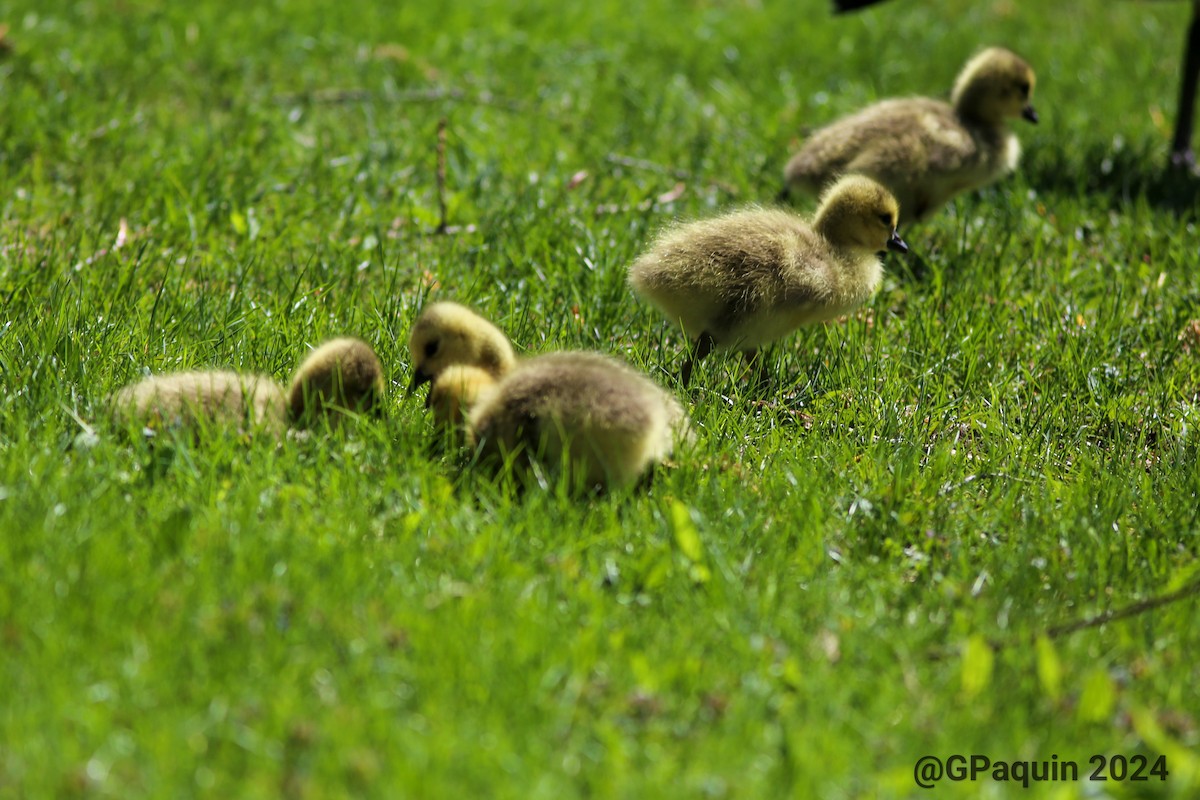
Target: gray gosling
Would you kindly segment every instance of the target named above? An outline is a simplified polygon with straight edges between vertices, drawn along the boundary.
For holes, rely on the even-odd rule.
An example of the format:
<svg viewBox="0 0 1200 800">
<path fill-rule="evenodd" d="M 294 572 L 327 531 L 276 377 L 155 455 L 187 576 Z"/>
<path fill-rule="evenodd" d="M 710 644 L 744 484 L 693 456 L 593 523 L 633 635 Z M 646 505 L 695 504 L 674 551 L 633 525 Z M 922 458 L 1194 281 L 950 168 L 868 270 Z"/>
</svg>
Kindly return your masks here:
<svg viewBox="0 0 1200 800">
<path fill-rule="evenodd" d="M 374 350 L 365 342 L 356 338 L 342 337 L 327 341 L 311 352 L 300 365 L 292 381 L 288 401 L 289 422 L 298 427 L 310 427 L 319 418 L 337 419 L 346 413 L 379 415 L 382 411 L 384 388 L 383 368 Z"/>
<path fill-rule="evenodd" d="M 1020 117 L 1034 124 L 1039 119 L 1031 103 L 1036 77 L 1029 64 L 1006 48 L 987 48 L 965 64 L 954 85 L 950 103 L 923 97 L 884 100 L 816 131 L 785 166 L 785 194 L 796 189 L 814 195 L 839 175 L 855 173 L 871 177 L 888 187 L 900 203 L 906 222 L 925 219 L 956 195 L 988 185 L 1016 168 L 1020 154 L 1020 143 L 1007 126 L 1008 119 Z"/>
<path fill-rule="evenodd" d="M 127 425 L 135 421 L 152 429 L 181 426 L 192 427 L 202 424 L 233 426 L 242 431 L 262 429 L 278 437 L 286 426 L 286 402 L 283 390 L 271 377 L 255 374 L 242 374 L 230 371 L 193 371 L 149 377 L 121 388 L 110 399 L 114 416 L 119 423 Z"/>
<path fill-rule="evenodd" d="M 899 209 L 895 198 L 877 182 L 861 176 L 846 176 L 827 190 L 811 223 L 786 210 L 751 208 L 666 229 L 631 266 L 629 280 L 634 290 L 662 310 L 696 343 L 680 374 L 682 383 L 688 385 L 694 364 L 714 350 L 738 350 L 751 362 L 758 348 L 782 337 L 801 326 L 832 319 L 857 307 L 873 295 L 882 281 L 882 266 L 878 253 L 886 248 L 906 252 L 907 247 L 896 231 Z"/>
<path fill-rule="evenodd" d="M 459 364 L 475 366 L 498 378 L 514 368 L 516 360 L 511 343 L 502 331 L 490 322 L 464 306 L 451 302 L 438 302 L 426 307 L 414 323 L 409 340 L 409 349 L 414 372 L 408 393 L 437 377 L 439 373 L 450 365 Z"/>
<path fill-rule="evenodd" d="M 471 407 L 466 420 L 466 443 L 477 448 L 483 461 L 503 464 L 509 457 L 522 475 L 536 465 L 553 474 L 564 468 L 575 487 L 610 489 L 634 485 L 651 467 L 669 457 L 677 440 L 691 436 L 686 414 L 675 398 L 639 371 L 614 358 L 597 353 L 567 352 L 544 355 L 524 361 L 499 382 L 482 369 L 471 373 L 447 370 L 434 382 L 436 403 Z"/>
</svg>

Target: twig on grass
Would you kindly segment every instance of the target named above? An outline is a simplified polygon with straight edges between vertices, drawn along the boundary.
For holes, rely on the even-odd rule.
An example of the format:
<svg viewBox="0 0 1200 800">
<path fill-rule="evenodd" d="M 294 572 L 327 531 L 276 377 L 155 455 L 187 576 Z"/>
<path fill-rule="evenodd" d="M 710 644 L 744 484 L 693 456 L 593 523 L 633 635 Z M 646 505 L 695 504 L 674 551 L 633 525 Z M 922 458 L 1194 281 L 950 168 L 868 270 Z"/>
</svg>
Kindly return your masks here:
<svg viewBox="0 0 1200 800">
<path fill-rule="evenodd" d="M 636 204 L 601 204 L 595 208 L 595 216 L 623 213 L 635 212 L 645 213 L 661 205 L 666 205 L 674 202 L 686 193 L 686 184 L 680 182 L 667 192 L 653 198 L 649 198 Z"/>
<path fill-rule="evenodd" d="M 991 473 L 985 473 L 973 474 L 958 482 L 953 483 L 949 482 L 943 484 L 938 493 L 939 496 L 944 496 L 976 481 L 998 479 L 1010 480 L 1025 483 L 1032 482 L 1027 479 L 1000 472 L 993 472 Z"/>
<path fill-rule="evenodd" d="M 1035 643 L 1042 637 L 1051 640 L 1057 640 L 1079 631 L 1099 627 L 1108 623 L 1134 617 L 1181 601 L 1200 596 L 1200 578 L 1174 591 L 1140 600 L 1123 607 L 1108 610 L 1048 627 L 1030 636 L 1004 639 L 996 638 L 988 639 L 987 643 L 992 652 Z M 930 659 L 936 661 L 944 660 L 959 651 L 946 648 L 936 648 L 929 653 Z"/>
<path fill-rule="evenodd" d="M 286 105 L 303 102 L 321 105 L 330 105 L 350 103 L 370 99 L 374 94 L 371 90 L 359 89 L 348 89 L 327 88 L 308 91 L 279 94 L 273 98 L 276 104 Z"/>
<path fill-rule="evenodd" d="M 1121 608 L 1107 610 L 1091 616 L 1047 628 L 1043 635 L 1053 640 L 1081 630 L 1098 627 L 1106 623 L 1136 616 L 1188 598 L 1200 595 L 1200 578 L 1172 592 L 1144 599 Z"/>
<path fill-rule="evenodd" d="M 700 176 L 687 170 L 676 168 L 671 168 L 646 160 L 620 154 L 613 153 L 604 157 L 607 162 L 631 168 L 655 172 L 671 176 L 682 181 L 700 182 L 719 189 L 732 197 L 737 197 L 740 193 L 737 187 L 726 182 L 715 179 L 704 179 Z"/>
<path fill-rule="evenodd" d="M 282 94 L 274 96 L 274 102 L 283 105 L 306 103 L 317 105 L 336 105 L 374 100 L 395 104 L 451 101 L 465 104 L 491 107 L 515 113 L 527 113 L 527 108 L 521 103 L 497 96 L 485 90 L 469 95 L 465 90 L 455 87 L 440 88 L 384 93 L 363 89 L 350 89 L 328 88 Z"/>
<path fill-rule="evenodd" d="M 439 222 L 436 229 L 436 233 L 444 235 L 447 231 L 447 206 L 445 197 L 446 183 L 446 157 L 447 119 L 443 117 L 438 120 L 436 155 L 437 159 L 436 170 L 436 182 L 439 211 Z"/>
<path fill-rule="evenodd" d="M 448 131 L 448 123 L 447 118 L 443 117 L 438 120 L 436 139 L 436 165 L 435 176 L 437 200 L 439 213 L 438 223 L 432 231 L 419 231 L 417 235 L 444 236 L 465 233 L 473 233 L 477 230 L 475 224 L 461 225 L 448 225 L 448 210 L 446 198 L 447 184 L 446 159 L 446 150 Z"/>
</svg>

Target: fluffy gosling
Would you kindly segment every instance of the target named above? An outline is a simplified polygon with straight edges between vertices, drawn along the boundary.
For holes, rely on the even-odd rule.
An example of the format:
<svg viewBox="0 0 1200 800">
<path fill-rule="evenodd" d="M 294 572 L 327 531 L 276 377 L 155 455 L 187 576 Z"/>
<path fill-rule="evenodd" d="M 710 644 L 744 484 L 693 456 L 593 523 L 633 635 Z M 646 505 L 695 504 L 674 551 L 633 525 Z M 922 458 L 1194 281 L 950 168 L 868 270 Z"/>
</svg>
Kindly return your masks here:
<svg viewBox="0 0 1200 800">
<path fill-rule="evenodd" d="M 288 401 L 289 420 L 297 427 L 306 427 L 313 424 L 318 417 L 348 412 L 377 414 L 381 412 L 384 389 L 383 369 L 377 355 L 367 343 L 356 338 L 342 337 L 327 341 L 311 352 L 300 365 L 292 381 Z"/>
<path fill-rule="evenodd" d="M 122 388 L 113 395 L 110 401 L 117 422 L 127 425 L 135 421 L 153 429 L 165 427 L 211 424 L 236 427 L 240 430 L 264 429 L 276 435 L 282 432 L 286 423 L 286 401 L 282 388 L 268 376 L 227 371 L 194 371 L 150 377 Z"/>
<path fill-rule="evenodd" d="M 478 367 L 457 364 L 448 367 L 440 372 L 437 378 L 432 382 L 426 405 L 432 412 L 436 425 L 444 430 L 456 428 L 463 424 L 470 409 L 476 405 L 484 394 L 492 390 L 497 382 L 496 376 Z"/>
<path fill-rule="evenodd" d="M 629 270 L 631 287 L 675 321 L 696 344 L 691 358 L 685 362 L 680 379 L 687 385 L 694 364 L 714 349 L 742 351 L 750 360 L 758 349 L 801 326 L 834 318 L 860 305 L 872 296 L 882 280 L 882 265 L 877 253 L 885 248 L 906 252 L 907 247 L 896 231 L 899 210 L 896 200 L 882 185 L 862 176 L 846 176 L 827 190 L 811 223 L 785 210 L 751 208 L 666 229 Z"/>
<path fill-rule="evenodd" d="M 616 359 L 596 353 L 566 352 L 545 355 L 525 361 L 492 387 L 490 374 L 480 371 L 467 381 L 447 371 L 435 383 L 440 399 L 463 392 L 461 399 L 453 398 L 460 406 L 473 404 L 467 418 L 467 439 L 488 462 L 497 463 L 512 455 L 519 467 L 541 466 L 552 472 L 565 467 L 573 483 L 590 488 L 608 489 L 633 485 L 654 465 L 668 458 L 678 437 L 690 436 L 686 415 L 676 399 L 643 374 Z"/>
<path fill-rule="evenodd" d="M 1036 76 L 1028 63 L 1005 48 L 987 48 L 965 64 L 954 85 L 950 103 L 923 97 L 884 100 L 816 131 L 785 166 L 785 193 L 797 188 L 813 195 L 839 175 L 853 173 L 868 175 L 886 186 L 898 200 L 906 221 L 925 219 L 957 194 L 988 185 L 1016 168 L 1020 154 L 1020 143 L 1006 125 L 1010 118 L 1021 117 L 1034 124 L 1039 120 L 1031 101 Z"/>
<path fill-rule="evenodd" d="M 458 364 L 477 366 L 498 379 L 514 367 L 516 360 L 510 341 L 499 328 L 466 307 L 452 302 L 438 302 L 426 307 L 414 323 L 409 340 L 409 348 L 414 374 L 409 389 L 410 393 L 419 386 L 436 378 L 441 371 L 452 365 Z"/>
</svg>

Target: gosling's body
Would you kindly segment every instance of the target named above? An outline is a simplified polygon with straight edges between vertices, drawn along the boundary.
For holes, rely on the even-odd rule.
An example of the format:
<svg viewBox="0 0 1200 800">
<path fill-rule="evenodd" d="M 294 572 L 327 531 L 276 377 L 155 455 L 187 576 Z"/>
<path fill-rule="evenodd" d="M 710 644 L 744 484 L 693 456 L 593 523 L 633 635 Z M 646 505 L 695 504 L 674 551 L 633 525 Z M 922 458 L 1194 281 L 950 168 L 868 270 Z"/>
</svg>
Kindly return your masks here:
<svg viewBox="0 0 1200 800">
<path fill-rule="evenodd" d="M 489 390 L 483 391 L 468 416 L 468 439 L 485 457 L 502 458 L 515 453 L 520 463 L 536 462 L 551 470 L 567 465 L 572 479 L 588 487 L 612 488 L 633 485 L 653 465 L 669 457 L 678 437 L 689 435 L 687 417 L 677 400 L 650 379 L 617 359 L 594 353 L 568 352 L 545 355 L 525 361 Z"/>
<path fill-rule="evenodd" d="M 286 425 L 286 402 L 283 390 L 271 377 L 255 374 L 243 374 L 230 371 L 193 371 L 150 377 L 116 391 L 111 400 L 114 416 L 123 424 L 138 422 L 152 428 L 203 425 L 233 426 L 243 430 L 260 428 L 278 435 Z"/>
<path fill-rule="evenodd" d="M 800 217 L 784 210 L 753 208 L 675 228 L 662 236 L 632 267 L 631 284 L 692 335 L 706 332 L 715 339 L 715 349 L 753 350 L 780 338 L 801 325 L 831 319 L 861 304 L 873 294 L 882 279 L 882 265 L 873 253 L 860 256 L 837 251 Z"/>
<path fill-rule="evenodd" d="M 882 281 L 882 265 L 877 253 L 885 248 L 907 249 L 895 230 L 898 210 L 895 200 L 881 185 L 861 176 L 848 176 L 829 189 L 811 223 L 785 210 L 753 208 L 677 226 L 664 232 L 630 268 L 630 282 L 634 290 L 652 302 L 697 342 L 695 359 L 703 358 L 710 350 L 739 350 L 749 354 L 803 325 L 832 319 L 862 304 L 874 294 Z M 692 362 L 684 366 L 683 381 L 688 382 Z"/>
<path fill-rule="evenodd" d="M 301 427 L 311 424 L 321 415 L 332 419 L 334 414 L 351 413 L 380 413 L 384 390 L 383 369 L 378 357 L 367 342 L 351 337 L 342 337 L 327 341 L 310 353 L 297 370 L 289 390 L 288 409 L 290 422 Z"/>
<path fill-rule="evenodd" d="M 470 309 L 454 302 L 438 302 L 426 307 L 413 325 L 409 340 L 409 349 L 414 372 L 410 390 L 437 377 L 441 371 L 454 364 L 475 366 L 498 378 L 510 371 L 517 362 L 510 341 L 500 329 Z"/>
<path fill-rule="evenodd" d="M 869 176 L 888 187 L 900 204 L 905 221 L 925 219 L 956 195 L 987 185 L 1016 169 L 1021 152 L 1018 138 L 1008 129 L 1007 120 L 1018 116 L 1035 123 L 1038 118 L 1030 102 L 1035 81 L 1034 72 L 1024 60 L 1002 48 L 988 48 L 967 63 L 957 79 L 950 103 L 923 97 L 884 100 L 815 132 L 785 167 L 786 189 L 815 194 L 840 175 L 854 173 Z"/>
<path fill-rule="evenodd" d="M 813 194 L 836 176 L 847 173 L 866 174 L 890 188 L 905 212 L 906 219 L 925 219 L 958 194 L 985 186 L 1017 168 L 1021 147 L 1012 132 L 985 126 L 963 124 L 947 103 L 924 98 L 886 100 L 815 133 L 785 167 L 788 187 Z"/>
</svg>

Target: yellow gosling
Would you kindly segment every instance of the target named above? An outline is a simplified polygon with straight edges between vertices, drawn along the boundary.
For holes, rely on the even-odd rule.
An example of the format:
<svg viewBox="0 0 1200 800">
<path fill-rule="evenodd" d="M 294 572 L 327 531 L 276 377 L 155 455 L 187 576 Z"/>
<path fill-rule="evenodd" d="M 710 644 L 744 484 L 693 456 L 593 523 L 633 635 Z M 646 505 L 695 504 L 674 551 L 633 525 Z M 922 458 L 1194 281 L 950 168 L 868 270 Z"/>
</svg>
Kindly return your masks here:
<svg viewBox="0 0 1200 800">
<path fill-rule="evenodd" d="M 318 418 L 344 414 L 381 413 L 384 390 L 383 367 L 372 348 L 365 342 L 356 338 L 342 337 L 327 341 L 310 353 L 300 365 L 292 381 L 289 394 L 288 407 L 291 423 L 299 427 L 306 427 L 315 423 Z"/>
<path fill-rule="evenodd" d="M 227 371 L 192 371 L 150 377 L 122 388 L 111 397 L 110 402 L 115 417 L 119 423 L 126 425 L 136 422 L 155 430 L 167 427 L 184 426 L 193 427 L 206 425 L 231 426 L 243 431 L 259 429 L 278 435 L 284 430 L 286 419 L 286 402 L 282 388 L 268 376 Z"/>
<path fill-rule="evenodd" d="M 453 365 L 441 371 L 438 376 L 432 383 L 426 405 L 432 412 L 435 423 L 439 428 L 448 429 L 457 428 L 464 424 L 468 411 L 475 406 L 486 393 L 493 391 L 497 381 L 492 374 L 478 367 L 462 365 Z"/>
<path fill-rule="evenodd" d="M 468 416 L 468 439 L 487 461 L 497 462 L 511 457 L 519 468 L 538 465 L 552 474 L 565 467 L 574 486 L 608 489 L 633 485 L 654 465 L 668 458 L 679 438 L 691 436 L 687 416 L 675 398 L 639 371 L 614 358 L 595 353 L 567 352 L 544 355 L 523 362 L 491 389 L 480 393 Z"/>
<path fill-rule="evenodd" d="M 895 197 L 875 181 L 861 176 L 847 176 L 828 189 L 811 223 L 786 210 L 751 208 L 668 228 L 631 267 L 629 279 L 635 291 L 659 308 L 695 342 L 693 355 L 684 365 L 680 380 L 688 384 L 694 364 L 714 350 L 737 350 L 752 358 L 759 348 L 782 337 L 801 326 L 832 319 L 859 306 L 873 295 L 882 281 L 882 265 L 878 253 L 886 248 L 905 252 L 908 248 L 896 232 L 899 210 Z"/>
<path fill-rule="evenodd" d="M 409 340 L 409 349 L 414 372 L 409 391 L 437 377 L 440 372 L 449 366 L 457 364 L 475 366 L 498 378 L 513 368 L 516 360 L 511 344 L 505 334 L 494 325 L 466 307 L 452 302 L 438 302 L 426 307 L 414 323 Z"/>
</svg>

